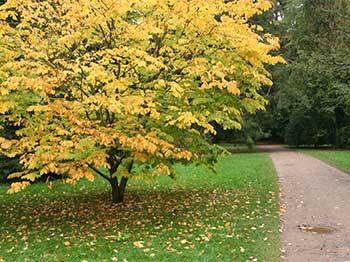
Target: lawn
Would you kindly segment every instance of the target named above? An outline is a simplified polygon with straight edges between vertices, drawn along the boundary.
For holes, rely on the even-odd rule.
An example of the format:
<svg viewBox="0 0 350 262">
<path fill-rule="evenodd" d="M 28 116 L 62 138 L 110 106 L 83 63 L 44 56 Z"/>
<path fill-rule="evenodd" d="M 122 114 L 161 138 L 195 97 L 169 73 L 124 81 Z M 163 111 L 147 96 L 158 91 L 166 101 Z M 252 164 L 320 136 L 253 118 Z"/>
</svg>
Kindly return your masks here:
<svg viewBox="0 0 350 262">
<path fill-rule="evenodd" d="M 83 180 L 74 187 L 60 181 L 54 182 L 51 189 L 44 183 L 34 185 L 15 195 L 6 194 L 7 186 L 0 186 L 0 261 L 152 261 L 279 261 L 279 243 L 278 230 L 279 222 L 278 187 L 277 178 L 270 158 L 265 154 L 237 154 L 221 158 L 217 166 L 218 175 L 207 172 L 204 168 L 192 166 L 177 166 L 179 174 L 175 180 L 165 177 L 161 177 L 146 181 L 132 181 L 127 189 L 125 204 L 116 206 L 110 202 L 109 187 L 101 178 L 92 183 Z"/>
<path fill-rule="evenodd" d="M 299 150 L 301 151 L 308 154 L 320 159 L 321 160 L 344 171 L 345 172 L 350 172 L 350 150 L 337 150 L 325 149 L 321 150 L 317 149 L 302 149 L 304 150 Z"/>
</svg>

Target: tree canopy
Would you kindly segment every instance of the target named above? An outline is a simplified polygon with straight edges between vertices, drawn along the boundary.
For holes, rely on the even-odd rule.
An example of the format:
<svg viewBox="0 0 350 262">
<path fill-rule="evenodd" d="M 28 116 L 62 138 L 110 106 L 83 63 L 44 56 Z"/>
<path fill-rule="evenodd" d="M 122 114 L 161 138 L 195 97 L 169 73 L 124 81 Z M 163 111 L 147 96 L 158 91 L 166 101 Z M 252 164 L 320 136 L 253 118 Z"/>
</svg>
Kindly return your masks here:
<svg viewBox="0 0 350 262">
<path fill-rule="evenodd" d="M 96 173 L 107 179 L 112 185 L 113 201 L 122 202 L 127 179 L 133 176 L 158 175 L 174 175 L 173 164 L 177 162 L 188 163 L 194 162 L 212 164 L 221 150 L 207 142 L 207 133 L 216 133 L 214 122 L 226 129 L 240 129 L 242 111 L 253 112 L 264 107 L 266 101 L 258 92 L 262 85 L 271 85 L 270 76 L 264 65 L 283 62 L 282 58 L 270 54 L 279 47 L 278 39 L 264 32 L 261 26 L 252 24 L 249 19 L 271 8 L 270 1 L 171 0 L 167 1 L 111 0 L 50 0 L 44 1 L 10 0 L 0 6 L 0 123 L 3 127 L 9 123 L 17 128 L 15 138 L 0 137 L 1 153 L 11 157 L 19 156 L 24 169 L 9 176 L 21 178 L 21 182 L 13 183 L 9 192 L 16 192 L 46 173 L 62 174 L 72 183 L 81 178 L 93 180 Z"/>
<path fill-rule="evenodd" d="M 317 0 L 313 1 L 301 0 L 274 0 L 275 6 L 261 16 L 254 17 L 254 21 L 263 24 L 268 31 L 278 36 L 281 40 L 281 47 L 280 52 L 287 61 L 288 65 L 278 65 L 274 67 L 268 67 L 273 76 L 273 87 L 264 88 L 261 93 L 269 102 L 266 112 L 258 112 L 256 116 L 246 116 L 247 120 L 245 126 L 248 134 L 252 133 L 257 139 L 268 137 L 270 140 L 297 146 L 310 146 L 330 145 L 340 147 L 350 147 L 350 128 L 349 124 L 350 118 L 349 103 L 350 99 L 349 76 L 350 55 L 348 46 L 350 46 L 350 3 L 346 0 Z M 235 136 L 238 132 L 234 132 L 231 136 Z M 258 137 L 254 134 L 259 130 Z"/>
<path fill-rule="evenodd" d="M 349 107 L 349 59 L 350 55 L 348 47 L 350 43 L 350 5 L 348 1 L 340 0 L 332 1 L 292 1 L 286 10 L 287 17 L 285 23 L 287 39 L 286 48 L 284 52 L 289 64 L 284 70 L 284 79 L 279 82 L 276 100 L 277 104 L 276 111 L 284 122 L 285 138 L 287 143 L 295 145 L 309 145 L 336 144 L 341 138 L 342 129 L 347 127 L 350 114 Z M 346 146 L 343 142 L 338 146 Z"/>
</svg>

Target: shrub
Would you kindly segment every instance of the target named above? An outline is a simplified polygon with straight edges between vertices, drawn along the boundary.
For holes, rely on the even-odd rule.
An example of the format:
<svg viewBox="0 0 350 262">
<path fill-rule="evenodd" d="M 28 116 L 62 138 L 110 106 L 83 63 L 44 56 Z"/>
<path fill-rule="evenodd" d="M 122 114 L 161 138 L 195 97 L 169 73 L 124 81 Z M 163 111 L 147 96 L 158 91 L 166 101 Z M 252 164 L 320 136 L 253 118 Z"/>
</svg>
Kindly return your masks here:
<svg viewBox="0 0 350 262">
<path fill-rule="evenodd" d="M 350 126 L 347 126 L 340 128 L 337 130 L 336 139 L 336 146 L 340 148 L 350 148 Z"/>
</svg>

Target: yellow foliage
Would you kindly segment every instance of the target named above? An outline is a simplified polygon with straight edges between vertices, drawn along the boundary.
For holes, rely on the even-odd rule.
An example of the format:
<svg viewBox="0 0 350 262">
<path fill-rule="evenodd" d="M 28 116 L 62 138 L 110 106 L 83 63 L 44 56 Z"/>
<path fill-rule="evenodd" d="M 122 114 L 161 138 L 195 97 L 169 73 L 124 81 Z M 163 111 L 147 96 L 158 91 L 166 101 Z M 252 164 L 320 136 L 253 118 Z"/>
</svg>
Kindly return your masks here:
<svg viewBox="0 0 350 262">
<path fill-rule="evenodd" d="M 1 104 L 0 102 L 0 114 L 4 114 L 8 112 L 10 110 L 16 106 L 16 103 L 15 103 L 11 101 L 1 101 L 0 99 Z"/>
<path fill-rule="evenodd" d="M 32 182 L 35 181 L 36 178 L 40 176 L 36 173 L 32 172 L 33 173 L 26 174 L 22 176 L 22 179 L 24 179 L 32 181 Z"/>
<path fill-rule="evenodd" d="M 14 193 L 16 193 L 22 190 L 31 184 L 29 183 L 31 182 L 24 181 L 22 182 L 16 182 L 12 183 L 10 188 L 7 192 L 11 194 Z"/>
<path fill-rule="evenodd" d="M 68 183 L 82 178 L 93 179 L 100 169 L 106 169 L 114 176 L 116 166 L 121 168 L 117 175 L 132 176 L 125 167 L 132 160 L 153 170 L 158 174 L 170 175 L 172 163 L 178 161 L 187 162 L 196 161 L 204 155 L 218 153 L 207 142 L 204 134 L 217 132 L 212 123 L 217 122 L 225 128 L 240 128 L 242 107 L 245 111 L 252 112 L 263 109 L 266 101 L 258 92 L 262 85 L 271 85 L 270 76 L 264 66 L 285 61 L 269 52 L 279 49 L 278 39 L 265 32 L 262 27 L 250 24 L 249 18 L 266 10 L 271 7 L 271 0 L 249 0 L 232 1 L 218 0 L 147 0 L 74 0 L 64 1 L 50 0 L 44 1 L 8 0 L 0 8 L 0 121 L 8 121 L 18 126 L 18 140 L 10 141 L 0 138 L 0 150 L 10 156 L 20 155 L 22 164 L 27 169 L 26 173 L 16 175 L 33 181 L 38 176 L 52 172 L 69 176 Z M 29 184 L 13 184 L 10 192 L 16 192 Z M 9 18 L 17 19 L 18 24 L 12 27 L 8 24 Z"/>
<path fill-rule="evenodd" d="M 7 179 L 19 178 L 20 177 L 24 174 L 26 173 L 24 172 L 14 172 L 16 173 L 11 173 L 11 174 L 7 176 Z"/>
<path fill-rule="evenodd" d="M 240 95 L 240 90 L 238 88 L 237 83 L 236 81 L 232 81 L 228 83 L 227 86 L 228 91 L 232 94 L 236 95 Z"/>
</svg>

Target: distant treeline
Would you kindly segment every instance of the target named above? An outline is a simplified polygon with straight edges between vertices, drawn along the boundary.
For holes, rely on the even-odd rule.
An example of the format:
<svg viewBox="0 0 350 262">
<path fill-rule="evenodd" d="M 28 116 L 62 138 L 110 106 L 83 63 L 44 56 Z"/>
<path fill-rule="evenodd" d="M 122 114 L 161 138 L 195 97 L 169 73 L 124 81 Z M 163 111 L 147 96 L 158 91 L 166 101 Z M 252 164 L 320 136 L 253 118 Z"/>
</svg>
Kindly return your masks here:
<svg viewBox="0 0 350 262">
<path fill-rule="evenodd" d="M 295 146 L 302 145 L 318 146 L 323 145 L 329 145 L 343 148 L 350 147 L 350 8 L 350 1 L 346 0 L 283 0 L 275 2 L 274 8 L 261 16 L 252 18 L 268 31 L 280 37 L 282 47 L 281 52 L 284 58 L 288 61 L 288 65 L 278 65 L 271 68 L 274 84 L 272 88 L 265 87 L 261 92 L 269 102 L 265 111 L 253 116 L 245 115 L 245 123 L 241 132 L 222 131 L 213 139 L 248 142 L 266 139 Z"/>
</svg>

